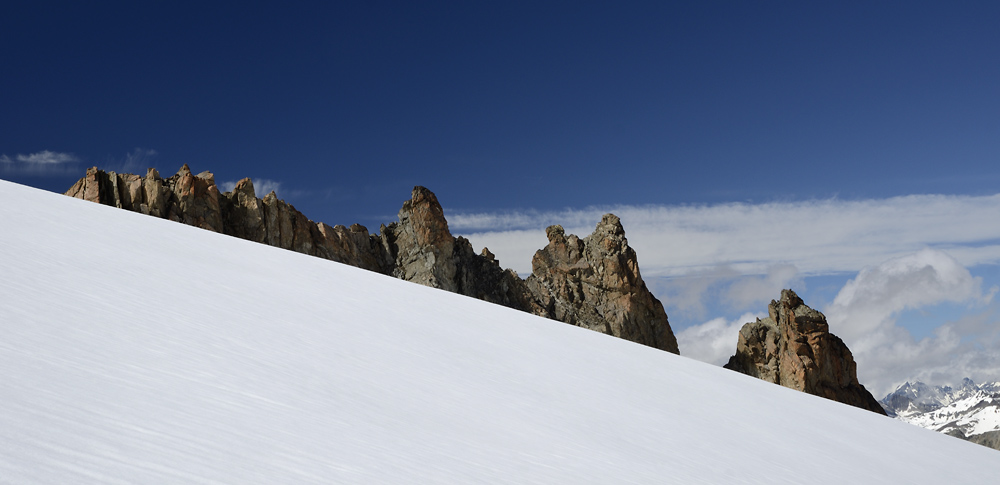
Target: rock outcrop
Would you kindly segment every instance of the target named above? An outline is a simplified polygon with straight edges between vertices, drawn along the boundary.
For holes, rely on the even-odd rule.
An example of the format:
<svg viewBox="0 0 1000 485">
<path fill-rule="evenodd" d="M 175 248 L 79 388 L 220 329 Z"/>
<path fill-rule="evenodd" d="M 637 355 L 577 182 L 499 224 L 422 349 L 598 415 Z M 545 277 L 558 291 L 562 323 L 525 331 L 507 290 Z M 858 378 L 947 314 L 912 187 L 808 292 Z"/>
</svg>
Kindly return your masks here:
<svg viewBox="0 0 1000 485">
<path fill-rule="evenodd" d="M 745 324 L 740 330 L 736 353 L 724 367 L 773 383 L 885 415 L 885 411 L 877 401 L 857 380 L 856 364 L 850 351 L 840 338 L 831 334 L 824 315 L 808 306 L 791 290 L 783 290 L 779 301 L 772 301 L 768 306 L 769 317 Z"/>
<path fill-rule="evenodd" d="M 413 189 L 410 200 L 406 201 L 398 214 L 399 221 L 381 228 L 382 240 L 388 253 L 394 264 L 391 274 L 401 279 L 439 288 L 546 317 L 552 317 L 535 299 L 524 283 L 513 270 L 504 270 L 491 252 L 485 247 L 481 254 L 476 254 L 468 240 L 451 234 L 441 206 L 434 194 L 426 188 L 418 186 Z"/>
<path fill-rule="evenodd" d="M 525 282 L 512 270 L 505 270 L 486 247 L 477 255 L 468 239 L 452 236 L 437 196 L 424 187 L 416 187 L 397 215 L 399 220 L 381 228 L 379 234 L 370 234 L 364 226 L 355 224 L 349 227 L 313 222 L 272 192 L 259 199 L 249 178 L 239 181 L 230 192 L 220 193 L 210 172 L 193 175 L 186 164 L 173 176 L 163 179 L 154 168 L 144 176 L 107 172 L 92 168 L 65 193 L 70 196 L 189 224 L 248 240 L 316 256 L 573 324 L 678 354 L 677 344 L 662 305 L 649 291 L 640 276 L 635 252 L 629 247 L 619 219 L 610 213 L 604 217 L 593 234 L 583 239 L 565 235 L 559 225 L 548 228 L 549 244 L 534 256 L 532 275 Z"/>
<path fill-rule="evenodd" d="M 1000 450 L 1000 431 L 990 431 L 982 434 L 972 436 L 968 438 L 969 441 L 993 449 Z"/>
<path fill-rule="evenodd" d="M 678 354 L 678 347 L 662 304 L 650 293 L 640 275 L 635 251 L 629 246 L 620 219 L 612 214 L 606 214 L 591 235 L 581 239 L 574 235 L 567 236 L 561 226 L 550 226 L 546 231 L 549 242 L 545 248 L 536 252 L 532 262 L 533 273 L 527 278 L 527 286 L 543 306 L 555 319 Z"/>
<path fill-rule="evenodd" d="M 188 166 L 184 164 L 176 175 L 163 179 L 155 169 L 149 169 L 145 176 L 107 172 L 93 168 L 65 193 L 70 196 L 176 221 L 241 238 L 385 273 L 390 264 L 380 237 L 369 235 L 367 229 L 360 225 L 331 227 L 322 223 L 315 223 L 271 192 L 262 199 L 257 197 L 251 179 L 240 180 L 231 192 L 220 193 L 212 174 L 206 171 L 193 176 Z"/>
</svg>

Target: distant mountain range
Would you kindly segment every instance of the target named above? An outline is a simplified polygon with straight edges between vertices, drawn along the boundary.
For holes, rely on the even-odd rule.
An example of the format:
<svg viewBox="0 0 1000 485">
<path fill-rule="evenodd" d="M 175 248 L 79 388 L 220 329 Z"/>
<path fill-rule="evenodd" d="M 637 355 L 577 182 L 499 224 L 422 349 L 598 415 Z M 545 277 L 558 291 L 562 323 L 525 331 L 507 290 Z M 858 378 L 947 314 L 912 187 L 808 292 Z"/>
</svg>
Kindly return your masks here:
<svg viewBox="0 0 1000 485">
<path fill-rule="evenodd" d="M 913 383 L 907 382 L 885 397 L 880 403 L 888 415 L 905 422 L 984 445 L 996 449 L 1000 449 L 1000 381 L 978 385 L 969 378 L 965 378 L 959 386 L 931 386 L 918 381 Z"/>
</svg>

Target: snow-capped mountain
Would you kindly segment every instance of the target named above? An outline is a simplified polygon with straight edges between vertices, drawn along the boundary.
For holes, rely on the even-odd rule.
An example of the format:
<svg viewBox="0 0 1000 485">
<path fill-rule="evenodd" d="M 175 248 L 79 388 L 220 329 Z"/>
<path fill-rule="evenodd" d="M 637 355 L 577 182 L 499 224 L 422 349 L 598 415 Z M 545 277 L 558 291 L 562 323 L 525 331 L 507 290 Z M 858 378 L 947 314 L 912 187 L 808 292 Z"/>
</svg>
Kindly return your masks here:
<svg viewBox="0 0 1000 485">
<path fill-rule="evenodd" d="M 304 483 L 545 483 L 814 483 L 992 483 L 1000 473 L 996 452 L 872 413 L 649 347 L 489 303 L 344 265 L 171 222 L 0 181 L 0 482 L 21 484 L 106 483 Z"/>
<path fill-rule="evenodd" d="M 915 425 L 943 433 L 967 439 L 987 433 L 1000 431 L 1000 381 L 977 385 L 967 377 L 958 387 L 930 386 L 921 382 L 905 383 L 888 395 L 880 402 L 890 416 Z"/>
</svg>

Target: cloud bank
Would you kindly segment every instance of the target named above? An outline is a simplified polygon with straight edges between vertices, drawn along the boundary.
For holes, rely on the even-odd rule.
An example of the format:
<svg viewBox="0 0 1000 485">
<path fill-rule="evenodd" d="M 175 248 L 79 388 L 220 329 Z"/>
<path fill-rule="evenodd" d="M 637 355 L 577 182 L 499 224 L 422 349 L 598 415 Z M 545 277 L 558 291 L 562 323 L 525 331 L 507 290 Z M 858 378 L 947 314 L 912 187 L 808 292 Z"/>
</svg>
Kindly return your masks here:
<svg viewBox="0 0 1000 485">
<path fill-rule="evenodd" d="M 992 303 L 998 288 L 994 286 L 984 291 L 981 278 L 974 277 L 956 259 L 941 251 L 926 249 L 916 253 L 888 260 L 876 266 L 865 268 L 842 288 L 832 303 L 825 310 L 832 332 L 841 337 L 852 351 L 858 364 L 859 379 L 880 398 L 905 381 L 917 379 L 932 384 L 954 384 L 967 376 L 979 381 L 993 380 L 1000 376 L 1000 319 Z M 965 304 L 970 311 L 954 322 L 945 322 L 934 330 L 933 336 L 918 340 L 898 322 L 901 312 L 948 302 Z"/>
<path fill-rule="evenodd" d="M 543 228 L 552 224 L 560 224 L 569 232 L 583 236 L 591 232 L 604 213 L 613 212 L 621 218 L 631 245 L 636 249 L 644 276 L 680 276 L 727 267 L 740 274 L 765 274 L 776 264 L 793 266 L 805 275 L 849 272 L 928 247 L 946 250 L 965 266 L 1000 262 L 1000 225 L 983 223 L 995 219 L 1000 210 L 1000 194 L 986 196 L 915 195 L 882 199 L 847 201 L 837 199 L 756 204 L 737 203 L 696 206 L 613 206 L 548 212 L 448 213 L 451 232 L 465 236 L 477 247 L 487 246 L 510 267 L 521 273 L 530 272 L 530 260 L 535 251 L 546 244 Z"/>
<path fill-rule="evenodd" d="M 744 324 L 767 316 L 766 312 L 746 313 L 731 321 L 721 317 L 713 319 L 703 324 L 689 327 L 676 334 L 678 345 L 683 355 L 697 360 L 721 366 L 728 362 L 728 360 L 735 352 L 738 340 L 738 333 Z"/>
</svg>

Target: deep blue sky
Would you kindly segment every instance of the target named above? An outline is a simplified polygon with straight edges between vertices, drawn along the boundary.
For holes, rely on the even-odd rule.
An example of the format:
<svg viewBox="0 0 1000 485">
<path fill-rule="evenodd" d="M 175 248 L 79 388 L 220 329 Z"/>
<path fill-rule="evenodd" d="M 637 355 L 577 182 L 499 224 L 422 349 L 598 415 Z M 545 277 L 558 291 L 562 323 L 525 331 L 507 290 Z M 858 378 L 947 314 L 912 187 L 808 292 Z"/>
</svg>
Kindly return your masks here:
<svg viewBox="0 0 1000 485">
<path fill-rule="evenodd" d="M 119 164 L 135 147 L 158 152 L 149 163 L 170 175 L 184 162 L 226 181 L 247 176 L 281 181 L 284 197 L 316 221 L 371 224 L 393 216 L 415 183 L 432 188 L 448 210 L 549 209 L 609 204 L 673 204 L 825 198 L 863 198 L 918 193 L 995 194 L 1000 180 L 1000 3 L 847 2 L 603 2 L 329 2 L 272 4 L 172 2 L 81 3 L 25 2 L 0 8 L 0 153 L 12 157 L 46 150 L 75 154 L 83 166 Z M 6 173 L 5 179 L 61 191 L 76 177 Z"/>
</svg>

